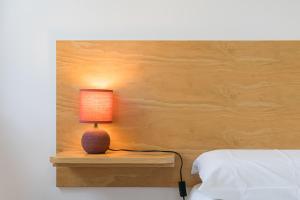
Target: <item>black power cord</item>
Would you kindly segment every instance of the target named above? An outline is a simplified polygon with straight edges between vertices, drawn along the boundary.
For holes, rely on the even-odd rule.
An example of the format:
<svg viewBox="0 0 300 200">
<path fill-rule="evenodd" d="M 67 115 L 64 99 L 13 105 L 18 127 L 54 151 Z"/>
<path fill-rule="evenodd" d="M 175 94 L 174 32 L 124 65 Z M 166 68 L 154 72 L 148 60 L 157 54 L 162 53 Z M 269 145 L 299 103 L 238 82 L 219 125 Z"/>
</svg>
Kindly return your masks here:
<svg viewBox="0 0 300 200">
<path fill-rule="evenodd" d="M 124 149 L 113 149 L 109 148 L 110 151 L 120 151 L 137 152 L 158 152 L 169 153 L 173 153 L 179 157 L 180 159 L 180 172 L 179 170 L 180 181 L 178 182 L 179 192 L 179 193 L 183 200 L 185 200 L 185 198 L 187 195 L 186 188 L 186 184 L 184 180 L 183 182 L 182 172 L 183 164 L 183 160 L 181 154 L 175 151 L 169 150 L 142 150 Z"/>
</svg>

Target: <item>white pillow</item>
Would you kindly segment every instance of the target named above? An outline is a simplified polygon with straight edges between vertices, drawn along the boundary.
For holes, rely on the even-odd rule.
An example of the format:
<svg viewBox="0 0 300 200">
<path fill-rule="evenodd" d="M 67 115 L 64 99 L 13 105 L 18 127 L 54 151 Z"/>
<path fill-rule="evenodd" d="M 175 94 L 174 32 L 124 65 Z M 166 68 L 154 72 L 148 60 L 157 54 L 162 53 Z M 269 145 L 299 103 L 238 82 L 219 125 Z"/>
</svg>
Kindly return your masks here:
<svg viewBox="0 0 300 200">
<path fill-rule="evenodd" d="M 247 199 L 264 200 L 268 199 L 279 200 L 283 200 L 298 199 L 300 180 L 299 171 L 300 173 L 300 150 L 215 150 L 201 154 L 194 162 L 192 169 L 192 174 L 199 173 L 202 183 L 199 189 L 201 193 L 211 198 L 228 200 L 241 199 Z"/>
</svg>

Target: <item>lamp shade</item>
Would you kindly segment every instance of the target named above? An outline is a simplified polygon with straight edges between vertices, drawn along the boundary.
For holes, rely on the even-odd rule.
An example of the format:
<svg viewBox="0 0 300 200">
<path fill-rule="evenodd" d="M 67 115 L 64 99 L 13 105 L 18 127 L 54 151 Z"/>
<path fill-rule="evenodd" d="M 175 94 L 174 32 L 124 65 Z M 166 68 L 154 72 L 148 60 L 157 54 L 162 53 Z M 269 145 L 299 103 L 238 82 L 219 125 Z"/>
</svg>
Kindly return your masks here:
<svg viewBox="0 0 300 200">
<path fill-rule="evenodd" d="M 113 91 L 111 90 L 97 89 L 81 89 L 80 92 L 80 122 L 85 123 L 107 123 L 112 122 L 112 118 L 113 98 Z"/>
</svg>

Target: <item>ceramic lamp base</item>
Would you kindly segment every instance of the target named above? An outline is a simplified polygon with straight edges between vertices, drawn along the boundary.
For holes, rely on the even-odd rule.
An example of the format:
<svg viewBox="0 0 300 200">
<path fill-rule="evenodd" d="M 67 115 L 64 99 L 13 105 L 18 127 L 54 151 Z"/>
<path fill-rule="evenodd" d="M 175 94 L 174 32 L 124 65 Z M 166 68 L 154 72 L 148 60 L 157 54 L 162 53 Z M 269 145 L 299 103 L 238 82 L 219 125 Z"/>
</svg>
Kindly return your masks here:
<svg viewBox="0 0 300 200">
<path fill-rule="evenodd" d="M 106 131 L 100 129 L 98 130 L 88 131 L 83 134 L 81 141 L 82 146 L 85 151 L 89 154 L 103 154 L 109 149 L 110 141 L 110 137 Z"/>
</svg>

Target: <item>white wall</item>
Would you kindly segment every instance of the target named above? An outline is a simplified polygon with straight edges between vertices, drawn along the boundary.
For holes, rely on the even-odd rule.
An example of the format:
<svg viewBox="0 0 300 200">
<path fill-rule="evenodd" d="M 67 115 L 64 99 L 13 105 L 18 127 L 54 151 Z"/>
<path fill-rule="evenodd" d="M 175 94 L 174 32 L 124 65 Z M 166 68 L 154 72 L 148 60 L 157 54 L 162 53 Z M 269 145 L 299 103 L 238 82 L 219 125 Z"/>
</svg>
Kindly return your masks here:
<svg viewBox="0 0 300 200">
<path fill-rule="evenodd" d="M 55 187 L 55 170 L 48 161 L 49 156 L 55 152 L 55 40 L 62 39 L 176 39 L 226 40 L 300 39 L 300 0 L 294 0 L 157 0 L 0 0 L 0 200 L 61 200 L 101 199 L 114 200 L 118 199 L 127 200 L 172 200 L 177 199 L 177 188 L 85 188 L 59 189 Z"/>
</svg>

